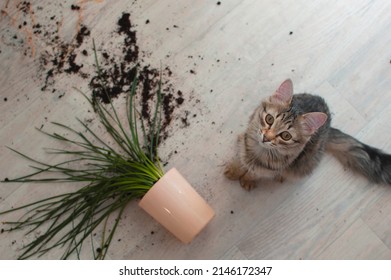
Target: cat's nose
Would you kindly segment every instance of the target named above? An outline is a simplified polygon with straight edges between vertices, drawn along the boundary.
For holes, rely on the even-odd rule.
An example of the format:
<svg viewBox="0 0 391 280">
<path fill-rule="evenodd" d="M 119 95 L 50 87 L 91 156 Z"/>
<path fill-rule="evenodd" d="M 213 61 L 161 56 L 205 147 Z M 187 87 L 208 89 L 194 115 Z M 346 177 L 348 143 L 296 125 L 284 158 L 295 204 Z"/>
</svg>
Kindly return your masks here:
<svg viewBox="0 0 391 280">
<path fill-rule="evenodd" d="M 265 130 L 267 131 L 263 131 L 263 139 L 262 137 L 263 143 L 268 142 L 272 142 L 275 138 L 276 136 L 273 130 Z"/>
<path fill-rule="evenodd" d="M 263 143 L 268 142 L 272 141 L 266 137 L 268 136 L 264 135 L 263 136 Z"/>
</svg>

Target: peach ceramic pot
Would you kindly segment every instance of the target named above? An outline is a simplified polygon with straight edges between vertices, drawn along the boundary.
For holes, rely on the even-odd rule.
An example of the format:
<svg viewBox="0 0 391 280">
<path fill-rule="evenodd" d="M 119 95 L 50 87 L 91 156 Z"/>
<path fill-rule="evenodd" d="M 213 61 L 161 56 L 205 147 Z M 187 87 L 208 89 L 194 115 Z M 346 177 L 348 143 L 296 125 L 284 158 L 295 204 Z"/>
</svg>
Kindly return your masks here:
<svg viewBox="0 0 391 280">
<path fill-rule="evenodd" d="M 173 167 L 146 193 L 139 203 L 139 206 L 143 209 L 175 236 L 184 243 L 190 243 L 193 239 L 209 222 L 213 218 L 215 214 L 213 210 L 206 202 L 192 187 L 180 173 Z"/>
</svg>

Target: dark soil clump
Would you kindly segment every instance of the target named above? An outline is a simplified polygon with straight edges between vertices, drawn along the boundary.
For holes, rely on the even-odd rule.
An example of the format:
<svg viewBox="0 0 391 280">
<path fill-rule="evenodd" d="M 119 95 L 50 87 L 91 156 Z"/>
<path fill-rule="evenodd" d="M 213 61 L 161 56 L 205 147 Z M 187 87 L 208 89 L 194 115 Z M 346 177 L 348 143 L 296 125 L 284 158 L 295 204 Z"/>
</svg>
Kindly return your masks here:
<svg viewBox="0 0 391 280">
<path fill-rule="evenodd" d="M 76 5 L 71 5 L 71 9 L 76 11 L 80 10 L 80 6 Z"/>
<path fill-rule="evenodd" d="M 81 26 L 81 27 L 76 37 L 77 45 L 79 48 L 83 42 L 85 36 L 86 37 L 90 36 L 90 30 L 85 26 Z"/>
</svg>

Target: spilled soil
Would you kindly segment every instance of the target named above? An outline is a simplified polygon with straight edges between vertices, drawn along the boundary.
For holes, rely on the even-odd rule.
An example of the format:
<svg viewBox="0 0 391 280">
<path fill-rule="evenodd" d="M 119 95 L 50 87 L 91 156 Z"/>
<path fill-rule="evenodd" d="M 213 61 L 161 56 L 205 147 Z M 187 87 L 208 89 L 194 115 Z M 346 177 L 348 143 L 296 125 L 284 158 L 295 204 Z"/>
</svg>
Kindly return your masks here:
<svg viewBox="0 0 391 280">
<path fill-rule="evenodd" d="M 141 66 L 140 61 L 145 59 L 147 55 L 138 48 L 136 32 L 131 23 L 130 13 L 123 13 L 117 23 L 117 28 L 114 32 L 115 36 L 119 36 L 123 39 L 122 56 L 119 60 L 117 56 L 113 56 L 107 51 L 102 51 L 101 73 L 92 77 L 89 84 L 92 91 L 93 97 L 104 103 L 109 103 L 111 99 L 116 98 L 120 95 L 128 91 L 130 86 L 137 76 L 141 113 L 142 118 L 150 123 L 154 115 L 154 106 L 159 84 L 161 81 L 162 107 L 163 111 L 162 128 L 162 136 L 167 138 L 166 128 L 172 121 L 174 116 L 175 110 L 183 104 L 184 100 L 182 92 L 175 89 L 169 79 L 172 74 L 171 70 L 167 67 L 163 69 L 154 68 L 149 65 Z M 104 85 L 102 87 L 102 81 L 104 81 Z"/>
<path fill-rule="evenodd" d="M 59 98 L 63 97 L 63 92 L 58 92 L 57 84 L 65 75 L 76 76 L 85 80 L 89 86 L 92 98 L 98 102 L 108 104 L 112 100 L 128 93 L 133 82 L 137 76 L 137 99 L 141 117 L 147 124 L 153 120 L 157 91 L 161 85 L 162 109 L 162 119 L 161 136 L 164 140 L 168 135 L 168 127 L 174 120 L 178 120 L 184 126 L 189 126 L 188 112 L 180 109 L 187 102 L 187 97 L 182 90 L 176 88 L 175 83 L 172 78 L 172 72 L 169 67 L 157 68 L 147 63 L 149 54 L 140 49 L 138 42 L 136 26 L 132 23 L 131 13 L 126 11 L 118 12 L 117 21 L 110 23 L 113 27 L 110 36 L 116 42 L 120 41 L 120 45 L 115 45 L 115 49 L 120 49 L 120 53 L 113 54 L 104 43 L 97 43 L 97 53 L 100 66 L 100 75 L 93 71 L 89 70 L 87 63 L 94 54 L 92 47 L 86 49 L 85 45 L 92 46 L 91 29 L 80 20 L 83 7 L 73 4 L 68 6 L 52 2 L 49 7 L 44 7 L 30 1 L 24 1 L 14 5 L 21 15 L 19 20 L 15 20 L 16 26 L 15 34 L 10 31 L 10 37 L 13 41 L 14 47 L 22 49 L 25 56 L 31 56 L 37 59 L 39 64 L 39 70 L 36 75 L 41 82 L 41 92 L 54 94 Z M 64 23 L 64 12 L 70 13 L 79 19 L 77 28 L 73 40 L 66 42 L 63 38 L 60 31 Z M 33 40 L 28 40 L 36 36 L 45 46 L 44 50 L 37 50 Z M 28 34 L 23 40 L 21 34 Z"/>
</svg>

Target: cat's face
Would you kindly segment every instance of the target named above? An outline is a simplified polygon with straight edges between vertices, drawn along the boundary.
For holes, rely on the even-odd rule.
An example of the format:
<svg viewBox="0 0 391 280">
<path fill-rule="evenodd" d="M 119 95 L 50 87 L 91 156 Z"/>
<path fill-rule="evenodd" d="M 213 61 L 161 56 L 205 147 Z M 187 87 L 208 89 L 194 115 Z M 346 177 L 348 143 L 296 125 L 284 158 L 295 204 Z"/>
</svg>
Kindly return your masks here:
<svg viewBox="0 0 391 280">
<path fill-rule="evenodd" d="M 286 80 L 277 90 L 274 94 L 262 102 L 261 106 L 255 111 L 250 122 L 249 130 L 251 134 L 252 139 L 256 141 L 261 146 L 269 149 L 290 150 L 291 151 L 304 146 L 319 127 L 323 125 L 327 119 L 327 115 L 320 112 L 313 112 L 298 116 L 291 113 L 291 103 L 293 95 L 293 88 L 291 80 Z"/>
<path fill-rule="evenodd" d="M 299 127 L 297 126 L 296 121 L 289 112 L 289 108 L 285 108 L 272 103 L 266 102 L 262 102 L 262 105 L 258 113 L 257 139 L 260 144 L 270 148 L 277 147 L 288 147 L 297 146 L 303 143 L 304 139 L 299 131 Z"/>
</svg>

